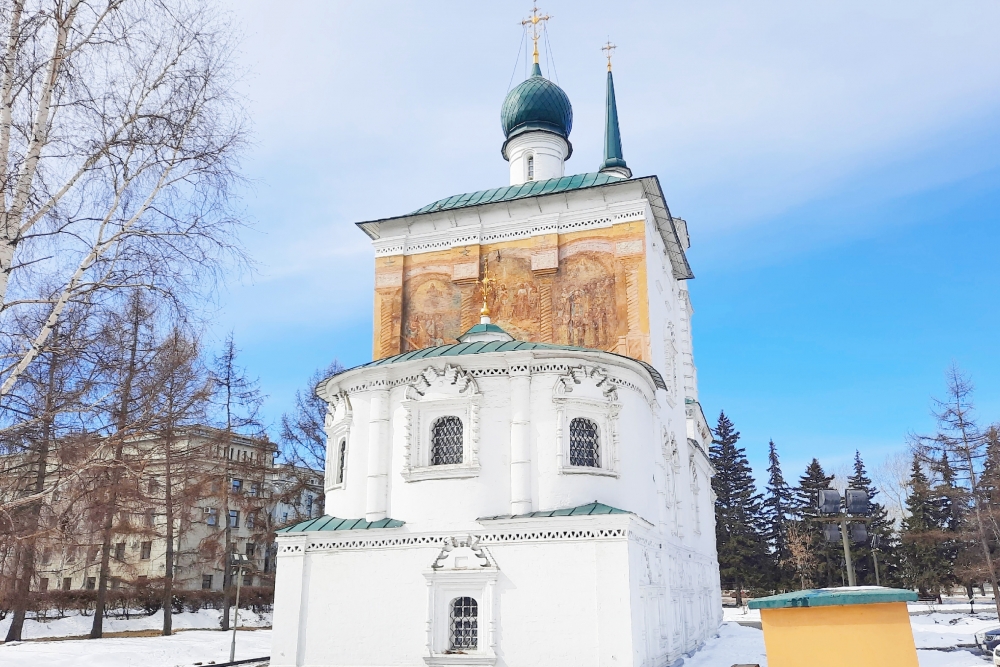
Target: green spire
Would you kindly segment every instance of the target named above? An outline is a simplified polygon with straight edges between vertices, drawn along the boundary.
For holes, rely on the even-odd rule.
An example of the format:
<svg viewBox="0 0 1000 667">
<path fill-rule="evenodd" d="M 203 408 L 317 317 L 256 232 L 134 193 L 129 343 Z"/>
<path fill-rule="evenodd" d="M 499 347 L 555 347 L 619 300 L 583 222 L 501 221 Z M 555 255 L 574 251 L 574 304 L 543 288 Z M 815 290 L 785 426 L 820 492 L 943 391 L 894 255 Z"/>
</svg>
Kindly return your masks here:
<svg viewBox="0 0 1000 667">
<path fill-rule="evenodd" d="M 543 75 L 542 74 L 539 63 L 535 62 L 536 63 L 533 63 L 532 69 L 531 76 L 537 76 L 541 77 Z"/>
<path fill-rule="evenodd" d="M 626 163 L 623 156 L 612 74 L 609 63 L 607 79 L 606 121 L 604 159 L 600 169 L 601 172 L 610 171 L 631 178 L 631 172 Z"/>
</svg>

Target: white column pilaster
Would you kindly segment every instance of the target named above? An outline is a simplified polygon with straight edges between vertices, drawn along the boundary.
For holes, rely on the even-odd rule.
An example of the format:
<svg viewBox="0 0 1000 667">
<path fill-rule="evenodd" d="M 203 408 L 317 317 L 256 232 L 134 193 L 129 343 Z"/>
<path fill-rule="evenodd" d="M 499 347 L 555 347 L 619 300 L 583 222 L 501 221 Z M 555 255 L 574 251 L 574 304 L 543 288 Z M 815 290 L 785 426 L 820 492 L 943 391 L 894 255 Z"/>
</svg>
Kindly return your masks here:
<svg viewBox="0 0 1000 667">
<path fill-rule="evenodd" d="M 304 612 L 308 584 L 304 576 L 305 554 L 308 537 L 308 533 L 299 533 L 293 535 L 279 538 L 276 571 L 274 609 L 271 655 L 271 665 L 278 667 L 297 667 L 303 665 L 305 645 L 305 635 Z"/>
<path fill-rule="evenodd" d="M 511 407 L 510 449 L 511 513 L 515 515 L 531 512 L 533 508 L 531 469 L 531 421 L 530 416 L 531 408 L 530 391 L 531 387 L 530 359 L 522 362 L 512 363 L 510 371 Z"/>
<path fill-rule="evenodd" d="M 391 445 L 391 439 L 389 419 L 389 389 L 374 390 L 370 403 L 366 511 L 366 520 L 370 522 L 386 518 L 387 514 L 387 504 L 389 465 Z"/>
</svg>

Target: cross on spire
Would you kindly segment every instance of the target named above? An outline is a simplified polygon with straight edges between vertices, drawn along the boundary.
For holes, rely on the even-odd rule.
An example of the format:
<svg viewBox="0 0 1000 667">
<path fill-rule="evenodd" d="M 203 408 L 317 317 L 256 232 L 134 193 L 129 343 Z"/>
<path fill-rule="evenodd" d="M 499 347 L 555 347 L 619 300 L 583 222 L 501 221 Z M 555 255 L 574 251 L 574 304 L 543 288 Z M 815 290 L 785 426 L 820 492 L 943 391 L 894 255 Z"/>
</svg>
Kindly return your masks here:
<svg viewBox="0 0 1000 667">
<path fill-rule="evenodd" d="M 533 57 L 533 62 L 538 65 L 539 61 L 538 40 L 539 39 L 538 24 L 548 20 L 553 17 L 547 14 L 540 16 L 538 13 L 537 2 L 533 3 L 532 15 L 526 19 L 521 21 L 521 25 L 524 26 L 531 24 L 532 28 L 532 37 L 534 46 Z"/>
<path fill-rule="evenodd" d="M 611 62 L 613 50 L 617 48 L 616 45 L 612 44 L 609 40 L 601 49 L 606 52 L 606 56 L 608 60 L 607 68 L 610 73 L 612 66 Z"/>
</svg>

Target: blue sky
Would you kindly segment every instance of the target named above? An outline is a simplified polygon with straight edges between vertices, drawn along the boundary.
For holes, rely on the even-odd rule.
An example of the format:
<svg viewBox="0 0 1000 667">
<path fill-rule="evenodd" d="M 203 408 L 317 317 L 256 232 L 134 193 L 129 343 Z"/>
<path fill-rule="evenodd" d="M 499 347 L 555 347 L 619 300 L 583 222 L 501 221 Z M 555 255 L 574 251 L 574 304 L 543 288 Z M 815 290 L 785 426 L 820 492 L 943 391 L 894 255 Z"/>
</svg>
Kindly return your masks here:
<svg viewBox="0 0 1000 667">
<path fill-rule="evenodd" d="M 857 447 L 872 466 L 904 445 L 907 432 L 930 430 L 930 398 L 943 392 L 945 370 L 954 360 L 973 376 L 983 419 L 1000 419 L 1000 359 L 997 355 L 1000 212 L 1000 5 L 994 2 L 843 2 L 829 8 L 796 2 L 595 2 L 551 0 L 540 7 L 553 15 L 542 69 L 566 90 L 574 106 L 573 154 L 567 173 L 594 171 L 600 159 L 605 69 L 600 47 L 609 36 L 617 45 L 615 79 L 625 156 L 636 175 L 659 174 L 673 214 L 687 219 L 692 237 L 695 348 L 703 406 L 711 421 L 724 408 L 736 423 L 758 475 L 763 472 L 767 440 L 774 437 L 790 479 L 815 455 L 831 470 L 846 464 Z M 404 213 L 444 196 L 507 184 L 498 111 L 509 86 L 523 79 L 520 20 L 531 8 L 525 3 L 291 1 L 279 12 L 262 0 L 228 0 L 235 28 L 245 34 L 240 59 L 255 139 L 244 166 L 252 183 L 242 201 L 252 228 L 243 239 L 259 266 L 253 275 L 235 276 L 222 294 L 209 339 L 216 342 L 231 328 L 243 353 L 243 362 L 269 396 L 265 415 L 275 424 L 311 372 L 335 358 L 348 366 L 370 360 L 373 252 L 354 222 Z"/>
</svg>

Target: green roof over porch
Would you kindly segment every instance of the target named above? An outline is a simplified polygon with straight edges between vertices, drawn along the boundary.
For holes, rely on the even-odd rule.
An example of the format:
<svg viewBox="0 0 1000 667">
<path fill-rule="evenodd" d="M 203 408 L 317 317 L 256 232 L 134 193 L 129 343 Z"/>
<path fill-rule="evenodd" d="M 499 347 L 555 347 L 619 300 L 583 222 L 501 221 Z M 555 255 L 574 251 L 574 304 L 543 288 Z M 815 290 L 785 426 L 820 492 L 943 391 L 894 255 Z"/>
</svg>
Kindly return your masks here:
<svg viewBox="0 0 1000 667">
<path fill-rule="evenodd" d="M 304 521 L 288 527 L 277 530 L 276 533 L 293 533 L 302 532 L 327 531 L 365 530 L 379 528 L 396 528 L 404 525 L 404 521 L 388 518 L 372 522 L 361 519 L 345 519 L 325 515 L 318 518 Z"/>
</svg>

